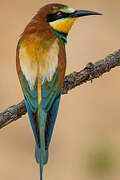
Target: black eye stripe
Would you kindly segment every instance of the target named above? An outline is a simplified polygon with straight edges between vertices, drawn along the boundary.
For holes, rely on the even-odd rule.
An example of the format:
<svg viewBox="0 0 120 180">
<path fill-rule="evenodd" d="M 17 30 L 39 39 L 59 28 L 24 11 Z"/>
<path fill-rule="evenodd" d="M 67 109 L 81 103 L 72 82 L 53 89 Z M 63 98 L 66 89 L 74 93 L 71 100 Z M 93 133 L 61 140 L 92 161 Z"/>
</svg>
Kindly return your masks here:
<svg viewBox="0 0 120 180">
<path fill-rule="evenodd" d="M 47 22 L 52 22 L 59 19 L 67 17 L 71 16 L 70 15 L 70 13 L 65 13 L 60 11 L 57 12 L 54 14 L 48 14 L 47 17 Z M 59 16 L 59 12 L 62 14 Z"/>
</svg>

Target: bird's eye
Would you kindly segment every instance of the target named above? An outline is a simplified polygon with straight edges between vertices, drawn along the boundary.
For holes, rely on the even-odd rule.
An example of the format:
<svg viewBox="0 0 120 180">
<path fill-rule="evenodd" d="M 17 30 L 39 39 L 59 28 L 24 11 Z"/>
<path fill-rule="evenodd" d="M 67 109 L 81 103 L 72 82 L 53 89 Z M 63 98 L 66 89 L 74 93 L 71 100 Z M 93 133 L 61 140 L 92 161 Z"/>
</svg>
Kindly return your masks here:
<svg viewBox="0 0 120 180">
<path fill-rule="evenodd" d="M 63 15 L 63 13 L 59 11 L 57 14 L 58 17 L 62 17 Z"/>
</svg>

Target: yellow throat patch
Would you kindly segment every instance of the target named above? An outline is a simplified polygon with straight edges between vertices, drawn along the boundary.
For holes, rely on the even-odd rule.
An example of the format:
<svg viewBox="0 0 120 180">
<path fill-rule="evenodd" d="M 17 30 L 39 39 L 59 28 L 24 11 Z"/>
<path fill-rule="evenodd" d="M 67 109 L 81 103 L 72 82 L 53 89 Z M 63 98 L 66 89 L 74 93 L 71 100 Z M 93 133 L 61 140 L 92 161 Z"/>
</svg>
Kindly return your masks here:
<svg viewBox="0 0 120 180">
<path fill-rule="evenodd" d="M 59 32 L 66 33 L 67 35 L 70 30 L 72 26 L 76 19 L 77 18 L 63 18 L 65 19 L 60 19 L 50 23 L 51 27 L 55 30 Z"/>
</svg>

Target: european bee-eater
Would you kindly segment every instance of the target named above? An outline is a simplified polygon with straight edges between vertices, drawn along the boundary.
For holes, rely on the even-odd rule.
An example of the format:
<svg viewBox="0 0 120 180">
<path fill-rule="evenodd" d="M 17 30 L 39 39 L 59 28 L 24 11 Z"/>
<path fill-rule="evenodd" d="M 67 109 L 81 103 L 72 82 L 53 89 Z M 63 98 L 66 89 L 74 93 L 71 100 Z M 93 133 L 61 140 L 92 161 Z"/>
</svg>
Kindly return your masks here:
<svg viewBox="0 0 120 180">
<path fill-rule="evenodd" d="M 26 27 L 18 43 L 16 56 L 17 66 L 17 70 L 20 82 L 23 92 L 25 100 L 27 111 L 34 135 L 36 144 L 35 149 L 35 154 L 36 160 L 39 164 L 40 168 L 40 180 L 42 180 L 43 165 L 47 163 L 48 159 L 48 150 L 52 135 L 55 122 L 57 116 L 58 110 L 61 94 L 61 89 L 63 84 L 66 67 L 66 61 L 65 44 L 67 41 L 67 35 L 76 19 L 79 17 L 90 15 L 100 15 L 100 13 L 84 10 L 75 10 L 65 5 L 57 4 L 48 4 L 39 10 Z"/>
</svg>

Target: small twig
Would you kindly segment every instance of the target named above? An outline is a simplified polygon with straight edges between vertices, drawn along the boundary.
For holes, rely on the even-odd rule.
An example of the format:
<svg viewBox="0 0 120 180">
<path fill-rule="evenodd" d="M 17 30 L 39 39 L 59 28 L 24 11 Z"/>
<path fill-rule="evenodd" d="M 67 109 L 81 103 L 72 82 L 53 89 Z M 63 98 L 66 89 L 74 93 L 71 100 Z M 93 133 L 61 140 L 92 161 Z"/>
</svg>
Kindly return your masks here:
<svg viewBox="0 0 120 180">
<path fill-rule="evenodd" d="M 69 90 L 70 90 L 87 82 L 87 81 L 91 81 L 96 78 L 98 78 L 103 74 L 110 71 L 113 68 L 117 66 L 120 66 L 120 50 L 117 51 L 107 56 L 106 58 L 96 62 L 97 63 L 88 63 L 86 67 L 82 70 L 78 72 L 74 72 L 69 75 L 65 77 L 63 86 L 62 90 L 62 94 L 67 94 Z M 6 126 L 12 122 L 17 120 L 23 116 L 21 115 L 25 115 L 26 113 L 26 108 L 24 100 L 23 101 L 16 105 L 10 107 L 6 110 L 4 112 L 0 113 L 0 128 L 2 128 L 5 126 Z"/>
</svg>

